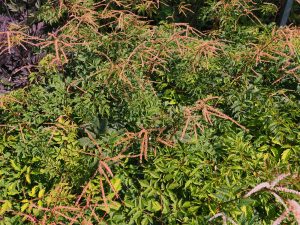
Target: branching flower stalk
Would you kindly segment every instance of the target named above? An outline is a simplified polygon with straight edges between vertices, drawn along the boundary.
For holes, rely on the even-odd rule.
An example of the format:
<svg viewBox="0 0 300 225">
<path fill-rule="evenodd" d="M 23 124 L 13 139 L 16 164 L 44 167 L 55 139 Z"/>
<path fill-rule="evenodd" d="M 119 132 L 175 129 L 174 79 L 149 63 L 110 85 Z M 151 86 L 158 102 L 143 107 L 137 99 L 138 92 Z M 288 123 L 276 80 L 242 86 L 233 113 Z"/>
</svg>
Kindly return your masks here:
<svg viewBox="0 0 300 225">
<path fill-rule="evenodd" d="M 276 192 L 282 192 L 290 194 L 294 194 L 300 196 L 300 192 L 292 189 L 284 188 L 286 187 L 277 186 L 279 182 L 291 175 L 288 172 L 287 174 L 283 174 L 279 175 L 276 179 L 271 182 L 264 182 L 259 184 L 252 189 L 245 195 L 244 194 L 244 198 L 247 198 L 258 192 L 259 192 L 265 189 L 275 197 L 275 199 L 285 207 L 285 211 L 273 222 L 273 225 L 279 225 L 291 212 L 294 216 L 299 225 L 300 223 L 300 207 L 299 203 L 294 200 L 288 198 L 285 202 Z"/>
<path fill-rule="evenodd" d="M 199 128 L 203 131 L 203 127 L 197 122 L 199 118 L 203 118 L 204 120 L 210 124 L 212 124 L 212 121 L 211 116 L 214 115 L 214 116 L 228 120 L 234 123 L 240 127 L 245 130 L 247 130 L 246 128 L 230 117 L 213 107 L 207 104 L 208 101 L 220 98 L 215 96 L 216 97 L 210 97 L 200 100 L 198 100 L 195 104 L 195 106 L 187 107 L 185 108 L 184 112 L 184 116 L 186 120 L 185 125 L 182 132 L 181 139 L 183 139 L 190 124 L 191 123 L 193 123 L 193 127 L 195 132 L 195 136 L 197 139 L 197 134 L 196 129 Z M 202 117 L 194 113 L 198 111 L 202 111 Z"/>
<path fill-rule="evenodd" d="M 234 225 L 238 225 L 237 224 L 233 219 L 229 217 L 225 214 L 222 212 L 215 214 L 214 216 L 209 219 L 209 223 L 210 222 L 216 219 L 217 218 L 221 217 L 224 225 L 227 225 L 227 221 Z"/>
</svg>

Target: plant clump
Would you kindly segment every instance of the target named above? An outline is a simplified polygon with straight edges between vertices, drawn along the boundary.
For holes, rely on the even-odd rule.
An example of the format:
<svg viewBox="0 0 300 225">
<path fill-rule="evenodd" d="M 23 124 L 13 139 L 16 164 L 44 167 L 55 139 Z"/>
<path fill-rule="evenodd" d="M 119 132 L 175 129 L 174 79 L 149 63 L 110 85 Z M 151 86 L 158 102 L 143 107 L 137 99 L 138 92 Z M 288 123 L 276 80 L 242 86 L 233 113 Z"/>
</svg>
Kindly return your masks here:
<svg viewBox="0 0 300 225">
<path fill-rule="evenodd" d="M 0 224 L 207 224 L 211 223 L 254 224 L 292 224 L 299 221 L 300 98 L 299 73 L 300 31 L 295 17 L 291 17 L 289 26 L 278 28 L 275 22 L 283 6 L 278 1 L 240 0 L 229 1 L 199 0 L 160 1 L 152 0 L 44 0 L 40 1 L 1 1 L 0 15 L 0 135 Z"/>
</svg>

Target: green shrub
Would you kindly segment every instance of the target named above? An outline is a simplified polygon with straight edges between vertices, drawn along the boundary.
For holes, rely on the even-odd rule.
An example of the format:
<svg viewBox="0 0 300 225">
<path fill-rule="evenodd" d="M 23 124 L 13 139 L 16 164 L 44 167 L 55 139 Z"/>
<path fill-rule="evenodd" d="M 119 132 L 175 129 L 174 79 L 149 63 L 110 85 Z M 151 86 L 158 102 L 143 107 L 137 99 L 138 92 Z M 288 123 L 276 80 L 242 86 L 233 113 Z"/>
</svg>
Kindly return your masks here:
<svg viewBox="0 0 300 225">
<path fill-rule="evenodd" d="M 26 87 L 0 96 L 0 155 L 1 159 L 0 168 L 1 224 L 162 224 L 207 224 L 214 215 L 226 215 L 239 224 L 270 224 L 277 219 L 286 208 L 271 194 L 275 191 L 289 208 L 292 199 L 299 202 L 299 160 L 300 156 L 299 57 L 300 46 L 299 28 L 294 27 L 278 29 L 272 22 L 280 6 L 260 1 L 165 1 L 92 1 L 69 0 L 65 1 L 48 1 L 42 4 L 33 18 L 48 23 L 49 35 L 35 44 L 44 50 L 46 56 L 40 61 L 36 72 L 30 74 L 30 84 Z M 263 182 L 270 182 L 278 177 L 282 180 L 279 187 L 295 190 L 277 189 L 271 185 L 250 196 L 246 195 L 250 189 Z M 210 29 L 204 34 L 183 21 L 202 29 Z M 291 216 L 284 221 L 291 224 L 297 219 Z M 293 175 L 280 178 L 285 172 Z M 195 14 L 191 14 L 189 8 L 193 9 Z"/>
</svg>

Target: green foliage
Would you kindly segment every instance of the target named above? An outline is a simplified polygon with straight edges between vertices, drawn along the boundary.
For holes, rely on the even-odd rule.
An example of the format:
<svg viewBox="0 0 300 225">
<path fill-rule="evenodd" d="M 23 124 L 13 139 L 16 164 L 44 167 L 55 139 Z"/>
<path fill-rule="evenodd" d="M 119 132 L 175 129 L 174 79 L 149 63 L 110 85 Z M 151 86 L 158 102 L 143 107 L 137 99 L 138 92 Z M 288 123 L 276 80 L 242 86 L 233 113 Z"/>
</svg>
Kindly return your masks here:
<svg viewBox="0 0 300 225">
<path fill-rule="evenodd" d="M 271 224 L 285 209 L 266 189 L 249 197 L 243 197 L 251 188 L 263 182 L 269 182 L 279 175 L 287 172 L 294 175 L 280 182 L 282 186 L 299 191 L 300 131 L 299 127 L 300 115 L 299 57 L 300 47 L 299 28 L 294 27 L 278 29 L 273 23 L 279 7 L 272 2 L 258 1 L 93 1 L 67 0 L 44 2 L 32 18 L 48 23 L 49 35 L 36 43 L 45 51 L 45 57 L 40 61 L 36 72 L 30 74 L 28 86 L 0 96 L 0 177 L 0 204 L 1 224 L 171 224 L 207 224 L 211 217 L 221 212 L 240 224 Z M 291 193 L 279 193 L 284 200 L 293 199 L 299 202 L 299 195 Z M 209 29 L 205 35 L 191 26 L 201 29 Z M 285 220 L 291 224 L 295 220 L 291 217 Z"/>
</svg>

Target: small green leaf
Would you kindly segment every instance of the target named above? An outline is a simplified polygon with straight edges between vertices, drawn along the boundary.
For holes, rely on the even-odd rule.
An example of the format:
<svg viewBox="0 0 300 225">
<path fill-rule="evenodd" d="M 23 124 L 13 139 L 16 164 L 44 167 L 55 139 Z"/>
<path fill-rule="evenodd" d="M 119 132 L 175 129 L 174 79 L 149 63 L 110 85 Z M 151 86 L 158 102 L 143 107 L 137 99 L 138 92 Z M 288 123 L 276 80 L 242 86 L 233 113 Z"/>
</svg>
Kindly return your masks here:
<svg viewBox="0 0 300 225">
<path fill-rule="evenodd" d="M 273 147 L 272 146 L 271 151 L 274 157 L 278 157 L 278 149 Z"/>
<path fill-rule="evenodd" d="M 28 208 L 29 204 L 28 202 L 24 204 L 23 204 L 21 208 L 21 212 L 23 212 Z"/>
<path fill-rule="evenodd" d="M 199 210 L 199 206 L 193 206 L 188 208 L 188 212 L 194 213 L 197 212 L 198 208 Z"/>
<path fill-rule="evenodd" d="M 119 202 L 113 201 L 109 204 L 109 208 L 111 209 L 118 210 L 121 206 L 121 204 Z"/>
<path fill-rule="evenodd" d="M 149 185 L 148 181 L 144 180 L 139 180 L 140 185 L 143 187 L 149 187 Z"/>
<path fill-rule="evenodd" d="M 281 144 L 280 140 L 273 138 L 272 139 L 272 143 L 279 145 L 281 145 Z"/>
<path fill-rule="evenodd" d="M 148 225 L 149 223 L 149 221 L 147 217 L 143 218 L 143 220 L 141 221 L 141 225 Z"/>
<path fill-rule="evenodd" d="M 158 173 L 151 171 L 149 171 L 149 174 L 154 178 L 159 179 L 160 177 Z"/>
<path fill-rule="evenodd" d="M 291 149 L 287 149 L 284 151 L 283 152 L 281 155 L 281 159 L 286 162 L 288 161 L 291 155 Z"/>
<path fill-rule="evenodd" d="M 142 214 L 142 211 L 137 211 L 132 217 L 130 221 L 129 220 L 129 224 L 138 224 L 136 223 L 135 223 L 137 219 L 141 216 L 142 216 L 143 212 Z"/>
<path fill-rule="evenodd" d="M 179 184 L 174 182 L 175 183 L 171 183 L 168 187 L 168 189 L 170 189 L 171 190 L 176 188 L 179 187 Z"/>
<path fill-rule="evenodd" d="M 31 190 L 31 191 L 28 195 L 31 197 L 35 197 L 37 189 L 38 189 L 38 186 L 34 186 Z"/>
<path fill-rule="evenodd" d="M 19 171 L 21 170 L 21 167 L 20 166 L 16 164 L 14 160 L 10 160 L 11 164 L 11 166 L 12 166 L 14 170 Z"/>
<path fill-rule="evenodd" d="M 79 139 L 78 140 L 79 144 L 84 147 L 88 147 L 91 148 L 95 146 L 93 142 L 87 137 L 83 137 Z"/>
<path fill-rule="evenodd" d="M 25 176 L 25 178 L 27 182 L 27 183 L 31 184 L 31 181 L 30 174 L 27 173 Z"/>
<path fill-rule="evenodd" d="M 186 188 L 191 184 L 193 180 L 188 180 L 185 185 L 184 188 Z"/>
<path fill-rule="evenodd" d="M 152 201 L 152 209 L 155 211 L 160 211 L 162 208 L 161 204 L 157 201 Z"/>
<path fill-rule="evenodd" d="M 135 206 L 133 202 L 128 200 L 125 200 L 124 202 L 126 207 L 133 208 Z"/>
<path fill-rule="evenodd" d="M 185 203 L 181 206 L 184 208 L 187 208 L 191 206 L 191 202 L 187 201 L 188 202 L 183 202 Z"/>
<path fill-rule="evenodd" d="M 41 189 L 38 194 L 38 198 L 42 198 L 44 196 L 45 190 L 46 189 Z"/>
<path fill-rule="evenodd" d="M 38 206 L 42 207 L 43 206 L 43 202 L 40 200 L 38 200 Z"/>
<path fill-rule="evenodd" d="M 12 208 L 12 205 L 10 201 L 6 200 L 5 201 L 1 207 L 0 211 L 0 215 L 3 215 L 4 213 Z"/>
<path fill-rule="evenodd" d="M 270 146 L 268 145 L 264 145 L 260 147 L 259 146 L 258 151 L 262 151 L 263 152 L 268 150 Z"/>
<path fill-rule="evenodd" d="M 111 181 L 112 184 L 116 192 L 119 192 L 120 191 L 122 187 L 121 183 L 121 179 L 117 177 L 114 177 Z"/>
</svg>

